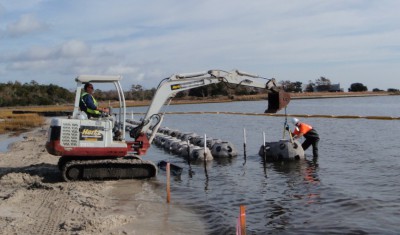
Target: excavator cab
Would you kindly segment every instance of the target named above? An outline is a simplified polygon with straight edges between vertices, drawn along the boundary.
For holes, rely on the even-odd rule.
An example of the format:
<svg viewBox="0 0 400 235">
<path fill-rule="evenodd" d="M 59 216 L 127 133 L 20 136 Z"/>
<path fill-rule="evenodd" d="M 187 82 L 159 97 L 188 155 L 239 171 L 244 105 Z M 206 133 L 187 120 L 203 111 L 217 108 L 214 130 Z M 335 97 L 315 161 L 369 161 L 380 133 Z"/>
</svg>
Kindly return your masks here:
<svg viewBox="0 0 400 235">
<path fill-rule="evenodd" d="M 139 155 L 144 155 L 150 145 L 148 141 L 147 136 L 142 133 L 134 140 L 129 140 L 125 138 L 126 121 L 126 104 L 124 94 L 121 83 L 122 77 L 118 76 L 82 75 L 74 79 L 77 83 L 73 115 L 69 117 L 56 117 L 51 120 L 46 147 L 48 153 L 59 157 L 58 166 L 61 172 L 62 177 L 65 181 L 88 180 L 142 179 L 154 177 L 157 173 L 157 167 L 153 162 L 141 159 Z M 79 109 L 79 104 L 82 92 L 82 84 L 89 83 L 114 85 L 119 99 L 119 107 L 114 115 L 101 115 L 98 117 L 89 117 Z"/>
<path fill-rule="evenodd" d="M 284 108 L 289 104 L 290 100 L 290 94 L 282 90 L 278 90 L 280 91 L 272 92 L 268 93 L 268 107 L 265 111 L 265 113 L 275 113 Z"/>
</svg>

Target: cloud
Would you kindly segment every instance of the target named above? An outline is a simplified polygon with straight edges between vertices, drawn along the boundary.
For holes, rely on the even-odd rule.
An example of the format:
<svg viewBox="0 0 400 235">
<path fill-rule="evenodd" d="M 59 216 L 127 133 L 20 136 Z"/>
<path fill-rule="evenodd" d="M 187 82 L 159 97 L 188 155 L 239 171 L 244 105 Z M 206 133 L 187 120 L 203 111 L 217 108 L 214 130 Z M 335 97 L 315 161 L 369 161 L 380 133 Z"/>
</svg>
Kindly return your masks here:
<svg viewBox="0 0 400 235">
<path fill-rule="evenodd" d="M 0 58 L 0 70 L 11 79 L 27 79 L 37 75 L 41 80 L 59 78 L 58 83 L 65 84 L 61 78 L 74 76 L 78 74 L 122 74 L 125 82 L 143 82 L 144 87 L 155 87 L 160 80 L 177 72 L 193 72 L 216 68 L 228 70 L 238 69 L 280 79 L 306 82 L 325 76 L 333 82 L 351 83 L 352 78 L 369 86 L 396 86 L 395 82 L 376 80 L 376 75 L 390 70 L 394 78 L 400 71 L 394 65 L 398 64 L 400 29 L 397 23 L 400 19 L 397 10 L 400 6 L 400 1 L 386 0 L 381 2 L 373 1 L 350 1 L 346 0 L 324 1 L 311 0 L 293 1 L 256 0 L 249 2 L 238 0 L 224 2 L 215 0 L 189 1 L 168 0 L 164 1 L 133 1 L 115 0 L 111 3 L 106 1 L 87 0 L 51 1 L 33 0 L 34 4 L 27 5 L 21 0 L 2 2 L 4 10 L 1 14 L 0 29 L 3 33 Z"/>
<path fill-rule="evenodd" d="M 65 43 L 58 49 L 56 49 L 60 52 L 60 56 L 65 57 L 78 57 L 87 55 L 90 51 L 90 47 L 85 43 L 81 41 L 76 40 L 72 40 Z"/>
<path fill-rule="evenodd" d="M 11 37 L 18 37 L 35 33 L 45 31 L 49 29 L 49 25 L 38 20 L 37 17 L 31 14 L 26 14 L 28 15 L 22 15 L 18 21 L 11 23 L 8 25 L 5 34 Z"/>
<path fill-rule="evenodd" d="M 5 10 L 4 6 L 0 3 L 0 16 L 2 16 L 2 15 L 5 11 Z"/>
<path fill-rule="evenodd" d="M 47 46 L 34 46 L 24 51 L 17 53 L 10 52 L 0 55 L 0 62 L 4 64 L 6 69 L 10 71 L 16 71 L 20 72 L 25 71 L 30 71 L 34 72 L 43 71 L 55 71 L 62 72 L 66 67 L 73 68 L 81 67 L 77 65 L 82 63 L 85 59 L 85 58 L 90 57 L 90 47 L 84 42 L 76 40 L 71 40 L 64 43 L 51 47 Z"/>
<path fill-rule="evenodd" d="M 51 73 L 55 77 L 72 79 L 75 76 L 82 74 L 95 74 L 124 75 L 126 85 L 133 83 L 137 83 L 142 82 L 144 78 L 143 69 L 143 65 L 139 65 L 132 62 L 130 63 L 120 58 L 124 56 L 118 56 L 105 50 L 101 49 L 94 50 L 85 42 L 77 40 L 71 40 L 55 46 L 34 46 L 18 53 L 8 52 L 0 55 L 0 64 L 5 64 L 4 68 L 0 67 L 0 71 L 11 73 L 13 71 L 19 73 L 29 72 L 31 80 L 35 77 L 41 81 L 46 81 L 40 75 Z M 73 83 L 69 84 L 62 83 L 69 87 Z"/>
<path fill-rule="evenodd" d="M 6 52 L 0 55 L 0 62 L 7 63 L 7 62 L 28 61 L 38 61 L 58 60 L 70 58 L 76 59 L 82 57 L 89 55 L 91 50 L 89 46 L 84 42 L 77 40 L 71 40 L 52 47 L 47 45 L 47 46 L 42 45 L 40 46 L 32 46 L 26 50 L 21 52 L 17 53 L 13 50 L 9 50 L 8 54 Z"/>
</svg>

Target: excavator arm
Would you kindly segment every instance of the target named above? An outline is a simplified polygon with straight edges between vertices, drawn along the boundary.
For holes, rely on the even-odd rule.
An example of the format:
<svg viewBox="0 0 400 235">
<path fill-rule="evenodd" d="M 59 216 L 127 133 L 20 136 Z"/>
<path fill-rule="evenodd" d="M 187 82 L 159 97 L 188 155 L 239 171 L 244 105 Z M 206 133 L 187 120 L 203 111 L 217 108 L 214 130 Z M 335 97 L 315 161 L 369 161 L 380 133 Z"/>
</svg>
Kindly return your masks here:
<svg viewBox="0 0 400 235">
<path fill-rule="evenodd" d="M 210 70 L 205 72 L 181 74 L 176 74 L 161 81 L 150 106 L 140 125 L 130 131 L 130 136 L 136 139 L 140 136 L 144 136 L 149 130 L 151 127 L 152 135 L 149 141 L 150 143 L 162 121 L 163 116 L 159 112 L 164 104 L 169 100 L 173 98 L 177 93 L 182 91 L 205 86 L 222 82 L 227 83 L 247 86 L 266 89 L 268 93 L 268 109 L 264 112 L 269 113 L 274 113 L 287 106 L 290 100 L 289 94 L 281 90 L 276 84 L 275 79 L 267 79 L 260 76 L 247 73 L 236 70 L 229 72 L 221 70 Z"/>
</svg>

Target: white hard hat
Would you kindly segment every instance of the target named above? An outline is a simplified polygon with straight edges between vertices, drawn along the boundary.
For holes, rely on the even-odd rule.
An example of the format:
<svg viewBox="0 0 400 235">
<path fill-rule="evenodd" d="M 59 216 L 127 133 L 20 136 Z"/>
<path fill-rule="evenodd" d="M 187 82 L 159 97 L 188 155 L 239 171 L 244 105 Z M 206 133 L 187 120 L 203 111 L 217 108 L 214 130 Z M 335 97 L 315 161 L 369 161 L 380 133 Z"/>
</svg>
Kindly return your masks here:
<svg viewBox="0 0 400 235">
<path fill-rule="evenodd" d="M 292 121 L 293 125 L 296 125 L 299 121 L 300 120 L 296 118 L 292 118 Z"/>
</svg>

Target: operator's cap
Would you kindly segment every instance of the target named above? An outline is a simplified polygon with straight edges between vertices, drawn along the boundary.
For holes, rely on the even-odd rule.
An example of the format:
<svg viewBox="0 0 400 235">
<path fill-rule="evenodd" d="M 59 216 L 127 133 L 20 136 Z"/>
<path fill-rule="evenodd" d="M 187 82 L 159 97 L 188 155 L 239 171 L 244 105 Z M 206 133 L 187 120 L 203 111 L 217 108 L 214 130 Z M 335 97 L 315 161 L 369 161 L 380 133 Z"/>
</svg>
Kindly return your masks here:
<svg viewBox="0 0 400 235">
<path fill-rule="evenodd" d="M 292 117 L 292 121 L 293 125 L 297 125 L 299 123 L 299 119 L 298 119 L 294 117 L 293 119 Z"/>
</svg>

